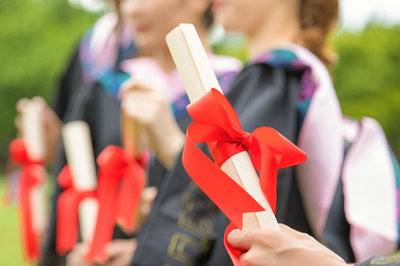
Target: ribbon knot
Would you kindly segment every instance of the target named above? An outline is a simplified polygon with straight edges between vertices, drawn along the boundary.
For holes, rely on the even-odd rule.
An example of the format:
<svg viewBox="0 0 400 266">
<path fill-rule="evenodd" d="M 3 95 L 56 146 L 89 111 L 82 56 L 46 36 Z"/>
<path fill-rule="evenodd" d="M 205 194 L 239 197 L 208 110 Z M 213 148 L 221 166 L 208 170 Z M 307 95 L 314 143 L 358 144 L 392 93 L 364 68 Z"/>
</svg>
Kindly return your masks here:
<svg viewBox="0 0 400 266">
<path fill-rule="evenodd" d="M 32 165 L 44 165 L 43 160 L 30 158 L 24 141 L 23 139 L 14 139 L 10 144 L 10 155 L 12 159 L 14 162 L 23 166 Z"/>
<path fill-rule="evenodd" d="M 82 200 L 88 198 L 95 197 L 95 191 L 91 190 L 78 190 L 75 186 L 73 182 L 72 174 L 67 164 L 59 174 L 57 178 L 57 181 L 64 190 L 60 195 L 57 202 L 57 222 L 56 226 L 57 230 L 56 247 L 57 253 L 64 254 L 69 251 L 72 250 L 78 239 L 79 227 L 79 205 Z"/>
<path fill-rule="evenodd" d="M 18 207 L 20 211 L 20 225 L 22 234 L 24 253 L 28 260 L 33 261 L 37 260 L 40 256 L 39 232 L 36 231 L 33 224 L 33 217 L 34 213 L 32 209 L 31 198 L 31 193 L 35 187 L 44 181 L 45 177 L 45 172 L 43 169 L 43 160 L 35 160 L 29 157 L 26 145 L 23 139 L 15 139 L 10 144 L 9 150 L 11 159 L 17 164 L 21 165 L 21 172 L 18 185 L 19 189 L 18 203 Z"/>
<path fill-rule="evenodd" d="M 306 161 L 306 154 L 272 128 L 266 127 L 257 128 L 251 134 L 243 131 L 238 117 L 226 98 L 217 89 L 212 89 L 200 99 L 187 107 L 188 112 L 194 121 L 188 128 L 186 136 L 182 160 L 187 173 L 208 196 L 225 214 L 231 220 L 232 224 L 229 228 L 242 228 L 243 213 L 265 211 L 248 193 L 220 169 L 223 163 L 235 154 L 244 151 L 249 152 L 254 166 L 259 172 L 259 179 L 261 188 L 271 208 L 275 213 L 276 199 L 276 183 L 278 169 L 295 165 Z M 198 143 L 207 143 L 215 164 L 195 145 Z M 234 263 L 238 265 L 237 254 L 231 248 L 226 246 Z"/>
<path fill-rule="evenodd" d="M 97 196 L 99 204 L 98 218 L 92 243 L 89 252 L 85 258 L 89 261 L 98 261 L 103 262 L 107 260 L 107 255 L 105 251 L 105 246 L 112 238 L 114 227 L 118 222 L 125 231 L 132 231 L 134 228 L 135 216 L 140 202 L 141 194 L 146 182 L 145 172 L 142 167 L 144 159 L 140 157 L 140 163 L 127 154 L 122 148 L 116 146 L 110 145 L 98 156 L 97 162 L 99 166 L 99 172 Z"/>
<path fill-rule="evenodd" d="M 249 133 L 244 131 L 242 135 L 243 139 L 242 138 L 241 144 L 247 149 L 245 150 L 250 150 L 251 145 L 253 141 L 253 135 Z"/>
</svg>

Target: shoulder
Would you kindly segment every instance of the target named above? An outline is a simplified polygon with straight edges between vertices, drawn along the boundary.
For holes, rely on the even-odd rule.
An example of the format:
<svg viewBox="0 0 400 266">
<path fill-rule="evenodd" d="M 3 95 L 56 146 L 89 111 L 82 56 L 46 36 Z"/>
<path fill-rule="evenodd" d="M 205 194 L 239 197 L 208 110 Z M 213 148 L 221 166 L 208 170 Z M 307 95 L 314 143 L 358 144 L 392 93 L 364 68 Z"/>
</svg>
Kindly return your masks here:
<svg viewBox="0 0 400 266">
<path fill-rule="evenodd" d="M 241 61 L 233 57 L 220 55 L 210 54 L 212 55 L 209 55 L 210 62 L 217 76 L 229 72 L 238 72 L 242 69 L 243 65 Z"/>
</svg>

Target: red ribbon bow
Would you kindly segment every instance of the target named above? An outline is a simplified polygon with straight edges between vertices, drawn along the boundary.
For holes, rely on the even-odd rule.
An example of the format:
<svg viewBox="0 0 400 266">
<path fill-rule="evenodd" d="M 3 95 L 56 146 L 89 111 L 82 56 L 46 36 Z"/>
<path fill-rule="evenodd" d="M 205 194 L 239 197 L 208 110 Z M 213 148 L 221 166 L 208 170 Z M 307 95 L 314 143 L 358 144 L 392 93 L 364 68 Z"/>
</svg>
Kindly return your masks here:
<svg viewBox="0 0 400 266">
<path fill-rule="evenodd" d="M 139 162 L 126 154 L 122 148 L 110 145 L 100 154 L 97 160 L 99 167 L 99 178 L 97 194 L 99 205 L 99 209 L 98 218 L 93 240 L 87 258 L 88 261 L 96 260 L 102 262 L 107 261 L 107 255 L 105 251 L 105 246 L 112 238 L 114 226 L 118 221 L 126 231 L 132 231 L 134 228 L 135 216 L 140 202 L 141 194 L 146 182 L 146 177 L 143 168 Z"/>
<path fill-rule="evenodd" d="M 18 204 L 20 229 L 22 233 L 24 252 L 26 258 L 30 261 L 35 261 L 41 256 L 40 247 L 40 237 L 33 224 L 33 211 L 31 208 L 31 192 L 33 191 L 34 187 L 43 182 L 45 178 L 45 173 L 43 170 L 43 161 L 30 159 L 28 155 L 25 143 L 22 139 L 14 139 L 10 145 L 10 156 L 14 162 L 21 165 L 21 172 L 19 182 L 19 191 Z"/>
<path fill-rule="evenodd" d="M 57 234 L 56 249 L 58 254 L 64 254 L 73 249 L 78 239 L 79 227 L 79 204 L 84 198 L 95 197 L 95 192 L 91 190 L 82 191 L 75 188 L 73 183 L 72 174 L 67 164 L 59 174 L 57 180 L 59 184 L 64 190 L 58 197 L 57 208 Z"/>
<path fill-rule="evenodd" d="M 242 151 L 249 151 L 254 166 L 259 172 L 259 179 L 261 188 L 274 212 L 276 205 L 276 192 L 277 170 L 304 162 L 306 158 L 305 153 L 272 128 L 266 127 L 257 128 L 251 134 L 243 131 L 236 113 L 225 97 L 217 89 L 212 89 L 199 100 L 191 104 L 187 108 L 190 115 L 194 121 L 188 128 L 186 136 L 182 160 L 187 173 L 218 207 L 225 213 L 232 223 L 227 229 L 226 235 L 235 228 L 242 228 L 242 218 L 244 213 L 265 211 L 262 207 L 240 186 L 219 168 L 229 158 Z M 208 142 L 215 163 L 210 160 L 195 144 Z M 232 249 L 227 243 L 225 238 L 225 245 L 235 265 L 241 265 L 237 257 L 242 253 Z"/>
</svg>

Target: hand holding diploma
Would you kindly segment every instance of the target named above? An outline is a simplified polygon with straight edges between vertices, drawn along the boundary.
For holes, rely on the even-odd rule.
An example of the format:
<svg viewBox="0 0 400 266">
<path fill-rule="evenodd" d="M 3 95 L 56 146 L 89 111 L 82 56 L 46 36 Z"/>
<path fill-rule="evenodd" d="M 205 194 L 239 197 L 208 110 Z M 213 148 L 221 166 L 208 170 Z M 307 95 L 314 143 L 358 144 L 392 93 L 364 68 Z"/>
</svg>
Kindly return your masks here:
<svg viewBox="0 0 400 266">
<path fill-rule="evenodd" d="M 23 237 L 24 252 L 27 259 L 31 261 L 37 260 L 40 256 L 40 250 L 41 242 L 47 228 L 47 218 L 45 196 L 43 185 L 46 177 L 46 171 L 44 167 L 44 162 L 46 155 L 44 124 L 43 118 L 45 105 L 44 101 L 37 98 L 30 100 L 25 99 L 19 102 L 18 107 L 20 127 L 19 130 L 23 138 L 12 141 L 10 148 L 11 157 L 14 162 L 21 165 L 21 172 L 19 177 L 18 186 L 19 193 L 18 198 L 18 205 L 20 216 L 21 233 Z"/>
<path fill-rule="evenodd" d="M 40 145 L 44 147 L 43 151 L 44 162 L 48 164 L 51 163 L 54 158 L 61 139 L 61 131 L 62 123 L 58 117 L 52 109 L 48 105 L 42 97 L 37 96 L 32 98 L 31 100 L 25 98 L 21 99 L 17 102 L 16 107 L 18 114 L 15 120 L 15 124 L 20 135 L 23 136 L 25 131 L 24 120 L 24 115 L 26 108 L 33 104 L 37 106 L 41 109 L 40 114 L 39 120 L 42 125 L 41 133 L 43 134 L 43 139 L 38 142 L 35 145 L 39 146 Z"/>
<path fill-rule="evenodd" d="M 66 260 L 66 266 L 128 266 L 131 261 L 137 245 L 136 239 L 117 239 L 108 243 L 105 249 L 107 254 L 108 260 L 102 263 L 96 262 L 88 262 L 84 259 L 88 251 L 88 246 L 83 243 L 78 243 L 71 252 L 67 255 Z"/>
<path fill-rule="evenodd" d="M 336 266 L 342 266 L 347 265 L 344 260 L 307 234 L 298 232 L 283 224 L 280 224 L 280 231 L 264 229 L 254 229 L 234 230 L 229 234 L 227 239 L 229 244 L 236 249 L 244 252 L 238 259 L 246 265 L 261 266 L 271 266 L 275 265 L 286 266 L 290 266 L 294 265 L 301 266 L 317 265 Z"/>
<path fill-rule="evenodd" d="M 146 82 L 136 78 L 132 78 L 123 85 L 123 90 L 121 94 L 122 102 L 122 107 L 124 111 L 141 129 L 141 139 L 147 147 L 151 149 L 166 168 L 171 168 L 175 161 L 183 145 L 184 135 L 176 123 L 174 116 L 165 96 L 162 92 L 149 82 Z"/>
<path fill-rule="evenodd" d="M 272 128 L 258 128 L 251 134 L 243 131 L 238 118 L 227 100 L 223 97 L 218 83 L 193 25 L 187 24 L 182 24 L 167 35 L 167 42 L 192 104 L 188 107 L 188 111 L 195 122 L 188 127 L 183 154 L 183 165 L 190 176 L 199 186 L 230 219 L 233 223 L 228 227 L 227 232 L 235 228 L 268 228 L 274 230 L 279 230 L 274 214 L 276 199 L 276 178 L 278 169 L 291 166 L 305 161 L 306 157 L 304 153 Z M 211 162 L 194 144 L 204 142 L 208 143 L 215 163 Z M 228 250 L 235 265 L 241 265 L 237 258 L 241 251 L 234 250 L 227 246 Z M 254 167 L 260 172 L 259 180 Z M 248 154 L 249 150 L 251 154 L 251 160 Z"/>
<path fill-rule="evenodd" d="M 64 125 L 62 130 L 64 143 L 68 165 L 62 171 L 58 177 L 58 181 L 60 185 L 64 190 L 60 195 L 57 204 L 57 252 L 63 254 L 72 249 L 78 240 L 78 226 L 80 229 L 81 237 L 83 242 L 87 243 L 92 241 L 94 228 L 96 223 L 98 207 L 97 200 L 95 196 L 95 190 L 97 186 L 97 182 L 95 166 L 89 127 L 84 121 L 73 121 Z"/>
</svg>

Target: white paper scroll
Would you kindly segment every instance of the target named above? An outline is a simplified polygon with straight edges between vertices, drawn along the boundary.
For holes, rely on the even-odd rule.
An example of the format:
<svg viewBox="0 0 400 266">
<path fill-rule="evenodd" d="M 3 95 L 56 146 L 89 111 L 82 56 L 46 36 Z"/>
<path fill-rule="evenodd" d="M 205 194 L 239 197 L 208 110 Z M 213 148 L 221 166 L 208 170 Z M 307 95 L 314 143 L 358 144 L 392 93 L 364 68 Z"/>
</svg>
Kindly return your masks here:
<svg viewBox="0 0 400 266">
<path fill-rule="evenodd" d="M 89 190 L 95 190 L 97 186 L 97 177 L 95 167 L 95 163 L 89 126 L 84 121 L 73 121 L 64 125 L 62 129 L 62 133 L 65 149 L 68 164 L 70 168 L 75 188 L 82 191 Z M 81 201 L 79 208 L 79 222 L 83 241 L 86 242 L 92 240 L 97 219 L 98 207 L 97 199 L 88 198 Z"/>
<path fill-rule="evenodd" d="M 181 24 L 170 32 L 166 37 L 167 43 L 178 70 L 191 102 L 195 101 L 201 97 L 207 92 L 213 88 L 217 89 L 222 92 L 210 63 L 201 42 L 193 25 L 189 24 Z M 265 228 L 279 230 L 276 219 L 267 201 L 264 196 L 258 181 L 258 177 L 248 153 L 244 151 L 233 156 L 222 165 L 221 169 L 226 173 L 249 193 L 266 211 L 254 213 L 245 213 L 243 219 L 243 228 Z"/>
<path fill-rule="evenodd" d="M 26 146 L 27 151 L 29 158 L 36 161 L 40 161 L 44 160 L 46 155 L 45 136 L 43 113 L 45 108 L 44 103 L 40 100 L 34 98 L 31 100 L 27 100 L 27 101 L 20 110 L 21 114 L 22 137 Z M 42 237 L 48 226 L 48 216 L 45 191 L 44 182 L 34 187 L 29 197 L 32 211 L 32 222 L 35 232 Z M 47 173 L 45 168 L 39 165 L 35 166 L 41 169 L 38 170 L 43 172 L 42 176 L 46 177 Z"/>
</svg>

